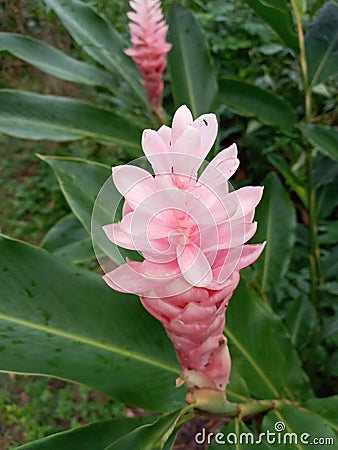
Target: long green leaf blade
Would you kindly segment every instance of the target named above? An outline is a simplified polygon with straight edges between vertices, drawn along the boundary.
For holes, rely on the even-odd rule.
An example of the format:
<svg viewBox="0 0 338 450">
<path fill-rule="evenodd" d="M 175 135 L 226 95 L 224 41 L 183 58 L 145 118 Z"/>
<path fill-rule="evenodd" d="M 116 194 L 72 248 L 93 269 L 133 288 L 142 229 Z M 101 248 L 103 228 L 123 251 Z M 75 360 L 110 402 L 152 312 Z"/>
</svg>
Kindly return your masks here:
<svg viewBox="0 0 338 450">
<path fill-rule="evenodd" d="M 287 335 L 286 330 L 281 321 L 266 304 L 262 302 L 254 291 L 241 281 L 230 302 L 227 312 L 227 322 L 225 332 L 227 336 L 232 362 L 232 370 L 230 378 L 228 397 L 232 400 L 241 401 L 234 393 L 246 397 L 246 393 L 241 386 L 243 382 L 238 384 L 235 379 L 240 376 L 244 381 L 251 397 L 263 399 L 268 398 L 303 398 L 312 394 L 307 376 L 302 369 L 300 360 Z"/>
<path fill-rule="evenodd" d="M 289 133 L 292 131 L 297 121 L 297 116 L 294 110 L 283 100 L 277 96 L 263 89 L 245 82 L 240 81 L 229 78 L 223 78 L 219 80 L 220 91 L 219 94 L 219 101 L 238 114 L 248 117 L 254 117 L 264 124 L 272 126 L 278 125 L 284 132 Z"/>
<path fill-rule="evenodd" d="M 278 171 L 284 178 L 285 181 L 290 187 L 298 196 L 302 202 L 305 207 L 307 207 L 308 201 L 307 193 L 303 183 L 292 170 L 286 162 L 283 157 L 274 153 L 270 153 L 267 157 L 269 161 Z"/>
<path fill-rule="evenodd" d="M 170 76 L 170 82 L 176 107 L 186 104 L 191 110 L 194 117 L 212 110 L 212 106 L 214 102 L 217 91 L 217 82 L 212 63 L 209 54 L 206 41 L 202 31 L 192 14 L 182 7 L 178 5 L 173 5 L 170 9 L 168 18 L 169 26 L 168 40 L 174 45 L 168 55 L 168 65 Z"/>
<path fill-rule="evenodd" d="M 47 233 L 42 243 L 42 247 L 49 252 L 62 258 L 69 262 L 76 263 L 85 262 L 94 259 L 95 255 L 93 250 L 91 237 L 80 222 L 73 214 L 69 214 L 58 221 Z"/>
<path fill-rule="evenodd" d="M 264 418 L 262 426 L 263 431 L 271 430 L 269 431 L 276 433 L 277 442 L 277 435 L 280 434 L 281 444 L 287 449 L 304 450 L 315 446 L 311 445 L 316 439 L 323 438 L 324 440 L 320 445 L 320 449 L 328 450 L 334 447 L 336 439 L 335 433 L 323 419 L 318 415 L 296 406 L 288 406 L 278 410 L 272 411 Z M 278 423 L 282 430 L 281 434 L 276 432 L 275 424 Z M 325 439 L 330 439 L 330 441 L 327 440 L 325 445 Z M 323 408 L 325 407 L 323 401 Z"/>
<path fill-rule="evenodd" d="M 119 145 L 131 152 L 134 156 L 139 155 L 139 143 L 142 129 L 110 111 L 96 107 L 86 102 L 69 98 L 36 94 L 23 91 L 7 90 L 0 90 L 0 132 L 14 136 L 30 139 L 47 139 L 57 141 L 77 140 L 86 137 L 107 143 Z"/>
<path fill-rule="evenodd" d="M 153 423 L 144 425 L 138 428 L 133 430 L 128 434 L 109 446 L 104 449 L 106 450 L 129 450 L 133 449 L 144 450 L 162 450 L 164 445 L 174 430 L 176 424 L 182 413 L 182 410 L 178 410 L 165 415 L 157 419 L 157 421 Z"/>
<path fill-rule="evenodd" d="M 6 51 L 15 56 L 45 72 L 64 80 L 91 85 L 102 86 L 111 90 L 115 83 L 114 79 L 110 74 L 99 69 L 93 65 L 79 61 L 67 55 L 53 47 L 30 37 L 12 33 L 0 32 L 0 51 Z"/>
<path fill-rule="evenodd" d="M 148 103 L 146 98 L 144 89 L 141 83 L 141 76 L 131 58 L 124 53 L 127 45 L 117 31 L 111 26 L 88 5 L 78 0 L 44 0 L 47 5 L 53 9 L 65 27 L 82 49 L 92 58 L 111 72 L 118 75 L 128 83 L 134 95 L 130 98 L 135 101 L 137 98 L 140 104 L 147 107 Z"/>
<path fill-rule="evenodd" d="M 255 242 L 267 241 L 266 246 L 263 253 L 255 264 L 259 275 L 261 292 L 265 293 L 270 289 L 274 289 L 278 284 L 287 270 L 290 260 L 295 239 L 296 221 L 296 216 L 294 207 L 278 178 L 273 172 L 266 177 L 264 184 L 265 188 L 263 198 L 259 205 L 255 216 L 259 225 L 255 238 Z"/>
<path fill-rule="evenodd" d="M 338 129 L 328 127 L 311 125 L 301 124 L 300 127 L 301 131 L 306 139 L 316 148 L 324 155 L 338 162 Z"/>
<path fill-rule="evenodd" d="M 338 433 L 337 417 L 338 403 L 338 394 L 333 396 L 324 398 L 312 398 L 307 400 L 303 402 L 302 407 L 320 416 L 323 421 L 330 427 Z"/>
<path fill-rule="evenodd" d="M 299 51 L 299 46 L 297 37 L 295 31 L 295 25 L 294 25 L 289 2 L 286 0 L 245 0 L 263 20 L 275 31 L 286 45 L 297 52 Z"/>
<path fill-rule="evenodd" d="M 131 431 L 135 428 L 155 420 L 153 416 L 144 417 L 115 419 L 96 422 L 64 432 L 58 433 L 36 441 L 18 447 L 17 450 L 75 450 L 79 449 L 84 450 L 101 450 Z"/>
<path fill-rule="evenodd" d="M 52 167 L 57 177 L 64 195 L 70 207 L 75 215 L 84 226 L 88 233 L 90 233 L 91 225 L 92 212 L 95 200 L 100 190 L 103 185 L 111 175 L 111 168 L 103 164 L 79 158 L 48 156 L 39 155 L 40 158 Z"/>
<path fill-rule="evenodd" d="M 1 355 L 0 370 L 6 371 L 50 375 L 83 383 L 114 397 L 125 403 L 151 410 L 166 411 L 179 407 L 183 403 L 184 390 L 175 388 L 175 380 L 180 372 L 173 349 L 160 324 L 145 311 L 136 297 L 115 292 L 108 288 L 99 275 L 64 264 L 61 260 L 41 249 L 4 237 L 0 237 L 0 276 L 1 292 L 0 315 Z"/>
</svg>

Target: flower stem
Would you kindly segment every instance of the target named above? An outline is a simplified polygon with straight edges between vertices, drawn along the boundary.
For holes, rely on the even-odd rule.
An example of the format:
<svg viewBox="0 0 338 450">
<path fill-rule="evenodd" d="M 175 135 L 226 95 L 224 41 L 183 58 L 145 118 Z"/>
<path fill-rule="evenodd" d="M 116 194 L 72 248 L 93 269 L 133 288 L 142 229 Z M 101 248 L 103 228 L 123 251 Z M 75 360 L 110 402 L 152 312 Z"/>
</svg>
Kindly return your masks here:
<svg viewBox="0 0 338 450">
<path fill-rule="evenodd" d="M 320 283 L 320 253 L 317 235 L 316 199 L 316 189 L 313 178 L 313 148 L 306 148 L 306 155 L 307 189 L 309 224 L 309 262 L 311 286 L 311 300 L 314 307 L 317 308 L 317 290 Z M 303 84 L 305 105 L 305 123 L 310 124 L 312 120 L 312 100 L 311 85 L 309 85 L 308 72 L 304 35 L 301 19 L 299 12 L 296 5 L 296 0 L 291 0 L 291 2 L 297 27 L 299 46 L 299 61 L 302 73 Z"/>
<path fill-rule="evenodd" d="M 188 404 L 201 411 L 219 415 L 225 417 L 242 419 L 242 418 L 274 409 L 279 409 L 284 406 L 291 405 L 296 405 L 296 403 L 286 399 L 262 400 L 254 400 L 243 403 L 235 403 L 229 402 L 226 398 L 225 392 L 221 391 L 218 391 L 206 388 L 202 388 L 194 390 L 187 395 L 186 400 Z"/>
</svg>

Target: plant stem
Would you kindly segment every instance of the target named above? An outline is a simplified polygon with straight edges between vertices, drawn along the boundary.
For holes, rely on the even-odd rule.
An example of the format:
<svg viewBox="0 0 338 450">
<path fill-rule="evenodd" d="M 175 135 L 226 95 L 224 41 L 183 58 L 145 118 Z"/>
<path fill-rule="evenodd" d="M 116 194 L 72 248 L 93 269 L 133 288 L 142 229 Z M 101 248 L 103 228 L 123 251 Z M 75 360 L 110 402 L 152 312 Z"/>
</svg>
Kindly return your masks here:
<svg viewBox="0 0 338 450">
<path fill-rule="evenodd" d="M 309 262 L 311 285 L 311 300 L 314 307 L 317 308 L 317 291 L 320 280 L 320 254 L 317 233 L 316 200 L 316 189 L 313 178 L 313 150 L 310 148 L 306 148 L 306 168 L 308 181 L 307 186 L 309 225 Z M 310 125 L 312 118 L 312 99 L 311 86 L 309 85 L 308 74 L 303 27 L 302 26 L 301 19 L 295 0 L 291 0 L 291 2 L 297 26 L 298 39 L 299 43 L 299 60 L 302 73 L 305 102 L 305 122 Z"/>
<path fill-rule="evenodd" d="M 286 399 L 262 400 L 254 400 L 243 403 L 234 403 L 230 402 L 226 399 L 225 392 L 218 391 L 206 388 L 199 388 L 201 389 L 196 389 L 188 394 L 186 400 L 193 407 L 201 411 L 219 415 L 223 417 L 236 418 L 242 419 L 244 417 L 253 415 L 274 409 L 279 409 L 284 406 L 291 405 L 298 405 L 296 403 Z"/>
<path fill-rule="evenodd" d="M 189 404 L 183 407 L 179 416 L 175 424 L 175 427 L 179 427 L 183 425 L 191 420 L 195 417 L 195 413 L 193 409 L 193 405 L 189 405 Z"/>
<path fill-rule="evenodd" d="M 308 148 L 306 152 L 308 179 L 308 191 L 309 235 L 310 244 L 309 253 L 310 276 L 311 286 L 311 300 L 314 307 L 317 308 L 317 291 L 320 281 L 320 254 L 317 235 L 316 199 L 316 192 L 313 180 L 313 158 L 312 149 Z"/>
</svg>

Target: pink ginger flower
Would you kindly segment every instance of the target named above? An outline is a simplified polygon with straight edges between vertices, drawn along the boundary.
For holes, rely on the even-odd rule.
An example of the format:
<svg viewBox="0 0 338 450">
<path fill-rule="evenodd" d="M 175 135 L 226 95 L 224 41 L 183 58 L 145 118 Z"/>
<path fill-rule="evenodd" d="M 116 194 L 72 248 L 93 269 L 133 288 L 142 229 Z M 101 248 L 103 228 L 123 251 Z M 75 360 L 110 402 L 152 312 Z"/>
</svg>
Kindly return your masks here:
<svg viewBox="0 0 338 450">
<path fill-rule="evenodd" d="M 226 340 L 223 334 L 226 307 L 239 280 L 239 271 L 256 260 L 264 248 L 264 244 L 245 244 L 256 232 L 256 224 L 253 220 L 255 209 L 261 198 L 263 187 L 246 187 L 230 192 L 228 179 L 236 170 L 239 164 L 236 145 L 221 151 L 198 177 L 198 171 L 216 138 L 218 125 L 214 114 L 205 114 L 194 120 L 186 106 L 181 106 L 175 114 L 171 128 L 163 126 L 157 131 L 145 129 L 142 139 L 143 150 L 153 169 L 155 176 L 140 167 L 126 165 L 113 168 L 113 181 L 125 200 L 121 222 L 104 226 L 105 233 L 111 241 L 122 247 L 139 251 L 145 258 L 143 262 L 130 261 L 105 275 L 104 279 L 110 287 L 119 291 L 138 294 L 145 308 L 164 325 L 169 338 L 173 342 L 182 373 L 176 384 L 186 382 L 188 389 L 207 388 L 223 392 L 228 381 L 231 363 Z"/>
<path fill-rule="evenodd" d="M 131 56 L 141 73 L 144 81 L 145 90 L 151 106 L 156 113 L 161 117 L 163 89 L 164 85 L 162 76 L 166 66 L 166 55 L 171 48 L 171 44 L 166 42 L 166 37 L 168 29 L 163 17 L 160 0 L 134 0 L 129 3 L 135 12 L 129 12 L 128 16 L 131 21 L 129 25 L 131 37 L 131 41 L 133 46 L 125 51 L 127 55 Z"/>
</svg>

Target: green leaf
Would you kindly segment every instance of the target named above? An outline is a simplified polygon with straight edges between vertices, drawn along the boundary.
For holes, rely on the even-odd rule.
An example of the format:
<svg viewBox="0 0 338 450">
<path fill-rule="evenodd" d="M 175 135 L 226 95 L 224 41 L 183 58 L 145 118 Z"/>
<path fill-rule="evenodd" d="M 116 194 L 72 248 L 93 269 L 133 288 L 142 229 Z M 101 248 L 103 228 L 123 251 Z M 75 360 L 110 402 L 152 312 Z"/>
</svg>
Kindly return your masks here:
<svg viewBox="0 0 338 450">
<path fill-rule="evenodd" d="M 290 9 L 289 2 L 286 0 L 245 0 L 254 10 L 279 36 L 286 45 L 297 52 L 299 51 L 299 46 L 297 37 L 295 31 L 295 27 Z"/>
<path fill-rule="evenodd" d="M 323 186 L 327 186 L 332 187 L 332 185 L 338 176 L 338 162 L 333 162 L 331 158 L 325 156 L 320 153 L 315 155 L 314 162 L 313 173 L 314 183 L 317 189 Z"/>
<path fill-rule="evenodd" d="M 232 420 L 227 426 L 220 430 L 220 432 L 216 433 L 214 437 L 210 446 L 208 446 L 208 450 L 215 450 L 225 448 L 228 450 L 252 450 L 258 439 L 257 435 L 250 430 L 245 424 L 244 422 L 237 420 Z M 198 436 L 199 444 L 203 440 L 207 443 L 207 436 L 208 432 L 205 432 L 205 427 L 203 432 L 203 434 Z M 268 450 L 269 448 L 263 441 L 258 445 L 261 450 Z"/>
<path fill-rule="evenodd" d="M 42 247 L 51 253 L 62 258 L 67 262 L 78 263 L 88 261 L 95 258 L 91 239 L 87 232 L 77 218 L 73 214 L 69 214 L 58 221 L 47 233 L 42 243 Z"/>
<path fill-rule="evenodd" d="M 45 72 L 64 80 L 91 85 L 102 86 L 111 90 L 115 84 L 114 78 L 109 74 L 92 65 L 79 61 L 67 55 L 53 47 L 44 43 L 29 37 L 12 33 L 0 32 L 0 51 L 6 51 Z"/>
<path fill-rule="evenodd" d="M 233 383 L 238 375 L 244 380 L 251 397 L 258 398 L 303 398 L 311 395 L 311 390 L 307 376 L 303 370 L 298 356 L 290 341 L 285 328 L 280 319 L 273 312 L 268 305 L 260 300 L 253 290 L 242 281 L 234 293 L 227 311 L 227 322 L 225 330 L 232 360 L 232 369 L 227 392 L 230 400 L 239 401 L 236 397 L 232 395 L 233 390 L 242 396 L 244 391 L 237 391 L 241 384 Z"/>
<path fill-rule="evenodd" d="M 180 372 L 174 351 L 160 324 L 144 310 L 136 297 L 110 290 L 99 275 L 65 264 L 59 259 L 43 250 L 5 237 L 0 237 L 0 279 L 1 289 L 0 322 L 1 350 L 0 371 L 50 375 L 83 383 L 116 398 L 124 403 L 155 411 L 169 411 L 183 404 L 184 390 L 175 388 L 175 380 Z"/>
<path fill-rule="evenodd" d="M 338 248 L 336 245 L 325 257 L 324 256 L 322 261 L 323 271 L 323 276 L 325 280 L 336 280 L 338 277 Z"/>
<path fill-rule="evenodd" d="M 133 430 L 128 434 L 109 446 L 104 449 L 106 450 L 129 450 L 133 449 L 142 450 L 161 450 L 170 436 L 173 432 L 177 423 L 181 416 L 183 410 L 178 410 L 165 415 L 161 417 L 155 422 L 151 424 L 147 424 Z"/>
<path fill-rule="evenodd" d="M 314 324 L 316 320 L 316 313 L 313 306 L 310 302 L 309 297 L 304 295 L 297 298 L 290 302 L 286 318 L 285 324 L 289 331 L 292 344 L 301 352 L 309 341 Z"/>
<path fill-rule="evenodd" d="M 173 450 L 174 448 L 175 442 L 177 437 L 177 433 L 178 433 L 180 427 L 179 427 L 175 429 L 165 444 L 163 448 L 163 450 Z"/>
<path fill-rule="evenodd" d="M 259 47 L 259 51 L 263 54 L 269 56 L 276 54 L 282 51 L 284 48 L 282 45 L 278 44 L 271 43 L 269 44 L 264 44 Z"/>
<path fill-rule="evenodd" d="M 338 205 L 338 184 L 334 182 L 335 183 L 320 186 L 317 190 L 316 197 L 316 213 L 317 219 L 321 221 L 328 218 L 332 213 Z M 329 176 L 329 171 L 327 175 Z"/>
<path fill-rule="evenodd" d="M 337 220 L 334 220 L 330 221 L 322 221 L 319 223 L 318 230 L 320 234 L 319 233 L 318 242 L 322 245 L 335 245 L 338 241 L 338 222 Z"/>
<path fill-rule="evenodd" d="M 324 155 L 327 156 L 336 161 L 338 161 L 338 130 L 334 128 L 328 127 L 311 125 L 301 124 L 300 128 L 305 138 L 316 148 Z"/>
<path fill-rule="evenodd" d="M 204 113 L 211 111 L 217 91 L 217 82 L 213 65 L 211 61 L 205 37 L 200 27 L 191 13 L 179 5 L 173 5 L 170 9 L 168 19 L 169 27 L 168 40 L 174 45 L 168 55 L 168 65 L 170 76 L 171 87 L 176 107 L 185 104 L 190 108 L 194 117 L 198 116 Z"/>
<path fill-rule="evenodd" d="M 338 319 L 337 315 L 336 315 L 324 321 L 319 334 L 318 342 L 322 342 L 324 340 L 332 338 L 337 346 L 338 342 Z M 331 287 L 334 295 L 338 295 L 338 282 L 334 282 L 330 283 L 323 283 L 324 288 L 327 292 Z M 338 310 L 338 306 L 334 309 Z"/>
<path fill-rule="evenodd" d="M 290 262 L 293 246 L 295 241 L 296 219 L 296 215 L 294 207 L 278 178 L 274 173 L 270 173 L 265 179 L 264 186 L 265 187 L 263 197 L 257 208 L 255 217 L 259 225 L 258 230 L 255 236 L 255 242 L 261 242 L 266 240 L 266 246 L 264 251 L 255 264 L 258 271 L 260 282 L 260 288 L 263 293 L 275 288 L 286 272 Z"/>
<path fill-rule="evenodd" d="M 320 442 L 320 448 L 325 450 L 332 449 L 336 438 L 334 432 L 327 423 L 318 415 L 299 407 L 287 406 L 278 410 L 272 411 L 267 414 L 263 420 L 262 429 L 265 432 L 269 431 L 274 434 L 275 442 L 270 441 L 270 445 L 276 443 L 280 440 L 282 448 L 293 450 L 305 450 L 309 448 L 315 448 L 319 445 L 310 445 L 317 443 L 313 440 L 321 438 L 331 440 Z M 278 427 L 285 427 L 285 431 L 278 432 Z M 275 448 L 274 444 L 271 448 Z"/>
<path fill-rule="evenodd" d="M 331 428 L 337 432 L 338 432 L 337 420 L 338 402 L 338 395 L 324 398 L 315 398 L 309 399 L 302 403 L 302 407 L 310 411 L 315 413 L 321 417 L 327 424 Z"/>
<path fill-rule="evenodd" d="M 95 422 L 85 426 L 76 428 L 69 431 L 58 433 L 47 437 L 24 445 L 17 448 L 17 450 L 74 450 L 78 449 L 85 450 L 101 450 L 117 440 L 135 428 L 155 420 L 153 416 L 144 417 L 115 419 Z"/>
<path fill-rule="evenodd" d="M 248 117 L 254 117 L 264 124 L 272 126 L 276 125 L 281 128 L 285 133 L 291 133 L 297 121 L 297 115 L 290 105 L 277 96 L 263 89 L 245 82 L 240 81 L 228 78 L 222 78 L 219 82 L 220 90 L 219 97 L 219 101 L 238 114 Z"/>
<path fill-rule="evenodd" d="M 293 191 L 297 194 L 299 198 L 302 202 L 306 208 L 308 203 L 307 193 L 305 188 L 301 181 L 292 170 L 283 158 L 282 156 L 272 153 L 267 156 L 269 161 L 279 172 L 284 178 L 288 186 L 290 186 Z"/>
<path fill-rule="evenodd" d="M 329 76 L 337 74 L 338 70 L 338 5 L 334 2 L 330 1 L 325 3 L 323 7 L 319 11 L 316 17 L 310 25 L 305 36 L 305 46 L 308 71 L 308 85 L 313 86 L 326 80 Z"/>
<path fill-rule="evenodd" d="M 121 77 L 127 82 L 133 92 L 131 99 L 139 101 L 141 105 L 146 106 L 148 105 L 144 89 L 141 83 L 141 75 L 130 57 L 123 52 L 127 48 L 127 44 L 122 38 L 118 32 L 111 26 L 88 5 L 78 0 L 44 0 L 47 5 L 54 10 L 65 27 L 82 49 L 96 61 L 102 65 L 112 73 Z"/>
<path fill-rule="evenodd" d="M 324 283 L 318 288 L 319 292 L 323 292 L 336 296 L 338 295 L 338 282 L 326 282 L 328 283 Z M 331 306 L 333 309 L 337 309 L 335 304 Z M 321 330 L 321 334 L 322 332 L 324 330 Z"/>
<path fill-rule="evenodd" d="M 121 194 L 117 191 L 113 183 L 111 175 L 111 168 L 102 164 L 77 158 L 42 156 L 40 154 L 40 158 L 47 162 L 54 170 L 59 182 L 62 191 L 69 205 L 73 212 L 93 238 L 94 248 L 97 255 L 104 253 L 110 257 L 110 259 L 118 264 L 124 264 L 126 255 L 135 260 L 139 260 L 138 253 L 123 249 L 112 243 L 106 236 L 102 228 L 103 225 L 115 222 L 121 219 L 120 212 L 122 208 L 114 209 L 118 205 L 122 198 Z M 104 269 L 108 271 L 108 266 Z"/>
<path fill-rule="evenodd" d="M 109 144 L 115 144 L 128 150 L 133 156 L 140 156 L 139 145 L 142 129 L 110 111 L 96 107 L 84 101 L 63 97 L 42 95 L 23 91 L 7 90 L 0 90 L 0 131 L 6 134 L 27 139 L 46 139 L 56 141 L 64 141 L 77 140 L 86 137 Z"/>
<path fill-rule="evenodd" d="M 63 193 L 70 207 L 75 215 L 83 225 L 90 234 L 91 226 L 92 212 L 95 200 L 105 182 L 111 177 L 111 169 L 109 166 L 96 162 L 78 158 L 37 155 L 44 161 L 52 167 L 57 177 Z"/>
</svg>

